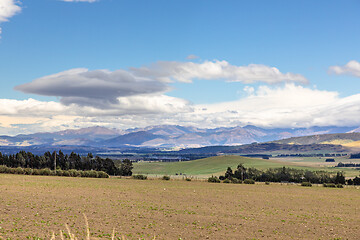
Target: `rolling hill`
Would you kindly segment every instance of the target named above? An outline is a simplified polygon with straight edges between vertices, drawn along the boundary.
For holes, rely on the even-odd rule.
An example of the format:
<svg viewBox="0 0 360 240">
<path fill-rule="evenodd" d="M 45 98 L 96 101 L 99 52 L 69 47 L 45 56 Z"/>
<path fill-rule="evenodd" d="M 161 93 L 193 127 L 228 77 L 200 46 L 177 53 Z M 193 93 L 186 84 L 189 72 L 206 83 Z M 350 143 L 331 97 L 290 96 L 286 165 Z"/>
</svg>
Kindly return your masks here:
<svg viewBox="0 0 360 240">
<path fill-rule="evenodd" d="M 322 170 L 334 172 L 335 171 L 342 171 L 346 172 L 347 176 L 351 176 L 353 177 L 358 175 L 358 171 L 351 169 L 336 169 L 330 166 L 324 166 L 320 164 L 310 164 L 305 161 L 299 161 L 293 162 L 288 160 L 284 161 L 277 159 L 271 159 L 267 160 L 256 158 L 228 155 L 218 156 L 183 162 L 143 162 L 135 163 L 133 171 L 136 174 L 166 175 L 174 175 L 178 174 L 194 176 L 199 176 L 222 175 L 226 171 L 227 167 L 231 167 L 233 170 L 237 168 L 238 164 L 242 164 L 247 168 L 252 167 L 264 170 L 270 168 L 288 167 L 309 170 Z M 324 163 L 324 159 L 316 159 L 316 161 Z"/>
<path fill-rule="evenodd" d="M 180 173 L 188 175 L 204 175 L 219 174 L 223 174 L 228 167 L 232 167 L 234 170 L 241 163 L 248 167 L 255 167 L 260 169 L 264 169 L 272 167 L 281 167 L 285 165 L 275 161 L 252 158 L 237 156 L 215 156 L 217 157 L 212 157 L 190 161 L 178 162 L 143 162 L 135 163 L 133 171 L 136 174 L 158 174 L 175 175 L 176 173 L 180 174 Z"/>
</svg>

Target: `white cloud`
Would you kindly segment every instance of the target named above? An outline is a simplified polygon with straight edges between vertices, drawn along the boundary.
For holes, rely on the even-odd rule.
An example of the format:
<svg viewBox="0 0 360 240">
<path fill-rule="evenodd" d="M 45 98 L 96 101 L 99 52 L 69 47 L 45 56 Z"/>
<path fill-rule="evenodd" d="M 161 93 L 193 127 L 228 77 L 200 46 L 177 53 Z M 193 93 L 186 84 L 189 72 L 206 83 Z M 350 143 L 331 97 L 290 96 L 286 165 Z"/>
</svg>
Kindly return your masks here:
<svg viewBox="0 0 360 240">
<path fill-rule="evenodd" d="M 354 60 L 350 61 L 345 65 L 343 66 L 331 66 L 329 69 L 330 73 L 333 73 L 338 75 L 345 74 L 352 75 L 358 77 L 360 77 L 360 63 Z"/>
<path fill-rule="evenodd" d="M 67 107 L 59 103 L 51 101 L 48 102 L 35 100 L 30 98 L 31 99 L 23 100 L 0 99 L 0 116 L 12 116 L 25 117 L 29 116 L 36 117 L 51 116 L 63 113 L 64 112 L 69 112 Z"/>
<path fill-rule="evenodd" d="M 45 101 L 40 101 L 33 99 L 22 100 L 0 99 L 0 116 L 9 116 L 26 117 L 30 116 L 34 117 L 49 118 L 59 115 L 78 116 L 94 117 L 95 116 L 111 116 L 134 115 L 139 115 L 141 116 L 149 114 L 176 113 L 192 112 L 192 108 L 188 101 L 181 99 L 164 95 L 144 95 L 140 96 L 122 97 L 118 98 L 119 103 L 111 107 L 113 108 L 97 108 L 90 106 L 79 106 L 75 104 L 68 105 L 52 101 L 47 102 Z"/>
<path fill-rule="evenodd" d="M 187 59 L 191 60 L 196 59 L 197 59 L 200 57 L 192 54 L 191 54 L 187 56 Z"/>
<path fill-rule="evenodd" d="M 345 98 L 340 98 L 337 92 L 322 91 L 303 87 L 292 84 L 286 84 L 284 87 L 272 88 L 265 86 L 260 87 L 255 93 L 245 98 L 235 101 L 215 104 L 197 105 L 193 113 L 189 114 L 188 119 L 194 118 L 200 123 L 206 121 L 207 125 L 212 127 L 221 126 L 233 126 L 250 124 L 263 127 L 294 127 L 327 126 L 335 125 L 338 126 L 355 126 L 360 124 L 360 120 L 358 117 L 360 114 L 360 94 L 353 95 Z"/>
<path fill-rule="evenodd" d="M 156 95 L 146 95 L 125 97 L 121 97 L 117 99 L 119 103 L 114 104 L 107 108 L 100 108 L 89 106 L 82 107 L 74 104 L 70 105 L 79 114 L 83 116 L 88 116 L 92 117 L 101 116 L 116 116 L 133 115 L 137 115 L 143 118 L 146 118 L 146 115 L 153 114 L 164 114 L 181 113 L 192 112 L 192 107 L 188 101 L 181 99 L 160 94 Z"/>
<path fill-rule="evenodd" d="M 80 106 L 76 104 L 65 105 L 58 102 L 48 101 L 39 101 L 34 99 L 20 100 L 0 99 L 0 127 L 7 127 L 7 132 L 13 134 L 17 129 L 20 133 L 39 131 L 56 131 L 60 129 L 85 127 L 96 125 L 104 125 L 118 128 L 125 124 L 128 126 L 123 128 L 142 126 L 151 122 L 155 124 L 159 119 L 168 117 L 175 114 L 192 112 L 192 106 L 185 100 L 160 94 L 161 95 L 143 95 L 118 98 L 118 104 L 111 105 L 111 108 L 97 108 L 90 106 Z M 19 125 L 24 127 L 20 129 Z"/>
<path fill-rule="evenodd" d="M 248 84 L 258 82 L 262 82 L 271 84 L 283 82 L 296 82 L 304 84 L 308 83 L 308 80 L 303 76 L 299 74 L 289 73 L 282 73 L 276 68 L 258 64 L 251 64 L 247 66 L 237 66 L 229 64 L 227 61 L 220 61 L 217 60 L 213 61 L 204 61 L 203 63 L 166 61 L 161 61 L 151 65 L 148 67 L 132 68 L 130 69 L 135 75 L 157 79 L 166 82 L 170 82 L 174 80 L 182 82 L 192 82 L 192 80 L 197 79 L 211 80 L 220 79 L 231 82 L 242 82 Z"/>
<path fill-rule="evenodd" d="M 243 90 L 248 94 L 253 94 L 255 90 L 254 88 L 249 86 L 245 86 Z"/>
<path fill-rule="evenodd" d="M 21 11 L 21 7 L 18 5 L 16 5 L 20 3 L 18 1 L 10 0 L 0 0 L 0 23 L 3 22 L 9 21 L 10 18 Z M 0 35 L 1 37 L 2 30 L 1 26 L 0 29 Z"/>
<path fill-rule="evenodd" d="M 10 18 L 21 11 L 21 7 L 18 5 L 16 4 L 20 3 L 18 1 L 10 0 L 0 0 L 0 22 L 4 22 L 9 20 L 9 18 Z"/>
</svg>

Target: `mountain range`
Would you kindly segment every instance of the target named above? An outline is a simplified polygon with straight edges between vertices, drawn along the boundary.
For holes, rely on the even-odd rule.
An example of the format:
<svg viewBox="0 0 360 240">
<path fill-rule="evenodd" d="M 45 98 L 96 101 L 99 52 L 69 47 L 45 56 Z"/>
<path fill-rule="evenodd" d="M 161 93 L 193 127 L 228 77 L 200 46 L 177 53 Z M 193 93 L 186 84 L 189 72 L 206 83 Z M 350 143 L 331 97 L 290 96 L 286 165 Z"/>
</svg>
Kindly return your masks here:
<svg viewBox="0 0 360 240">
<path fill-rule="evenodd" d="M 205 147 L 203 146 L 225 145 L 230 146 L 281 140 L 285 143 L 296 143 L 294 138 L 313 135 L 317 136 L 325 134 L 332 134 L 351 133 L 353 136 L 353 140 L 360 140 L 360 128 L 358 126 L 352 127 L 337 127 L 333 126 L 327 127 L 295 128 L 262 128 L 250 125 L 242 127 L 224 127 L 211 129 L 180 126 L 176 125 L 160 125 L 142 128 L 122 130 L 97 126 L 93 127 L 78 129 L 71 129 L 63 131 L 28 134 L 22 134 L 14 136 L 0 136 L 0 146 L 5 147 L 9 147 L 14 146 L 18 147 L 35 146 L 83 146 L 101 148 L 143 147 L 178 148 Z M 311 138 L 305 138 L 309 140 L 296 140 L 307 144 L 318 143 Z M 332 142 L 325 139 L 323 142 L 333 144 L 337 144 L 332 137 Z M 283 140 L 291 138 L 293 140 Z"/>
</svg>

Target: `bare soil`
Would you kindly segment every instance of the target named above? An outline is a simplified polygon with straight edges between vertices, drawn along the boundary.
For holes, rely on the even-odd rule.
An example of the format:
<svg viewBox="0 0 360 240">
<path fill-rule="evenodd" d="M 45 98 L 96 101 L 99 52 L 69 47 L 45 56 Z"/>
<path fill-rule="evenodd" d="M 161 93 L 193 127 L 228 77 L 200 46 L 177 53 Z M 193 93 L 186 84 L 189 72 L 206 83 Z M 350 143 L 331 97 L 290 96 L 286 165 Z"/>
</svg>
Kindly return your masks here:
<svg viewBox="0 0 360 240">
<path fill-rule="evenodd" d="M 177 181 L 118 179 L 94 179 L 36 176 L 10 175 L 0 174 L 0 239 L 50 239 L 53 231 L 56 235 L 56 239 L 60 239 L 60 231 L 66 232 L 65 223 L 80 240 L 86 237 L 86 226 L 83 215 L 87 215 L 92 239 L 110 239 L 113 229 L 119 239 L 123 236 L 127 239 L 206 239 L 360 239 L 360 190 L 355 187 L 347 187 L 343 189 L 332 189 L 315 186 L 308 188 L 296 185 L 266 184 L 261 183 L 253 185 L 235 184 L 219 184 L 195 181 Z"/>
</svg>

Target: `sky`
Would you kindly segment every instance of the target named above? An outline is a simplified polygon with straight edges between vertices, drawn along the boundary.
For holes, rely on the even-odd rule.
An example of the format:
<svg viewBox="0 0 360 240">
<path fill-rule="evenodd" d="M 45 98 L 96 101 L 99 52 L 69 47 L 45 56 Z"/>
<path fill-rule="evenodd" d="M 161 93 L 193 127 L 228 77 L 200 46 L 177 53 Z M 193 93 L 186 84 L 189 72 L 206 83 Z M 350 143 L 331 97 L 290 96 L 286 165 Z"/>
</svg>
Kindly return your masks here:
<svg viewBox="0 0 360 240">
<path fill-rule="evenodd" d="M 223 1 L 203 0 L 0 0 L 0 135 L 11 135 L 97 126 L 122 129 L 168 124 L 209 128 L 254 125 L 267 128 L 298 128 L 316 126 L 360 126 L 360 1 L 320 0 L 316 1 L 232 0 Z"/>
</svg>

